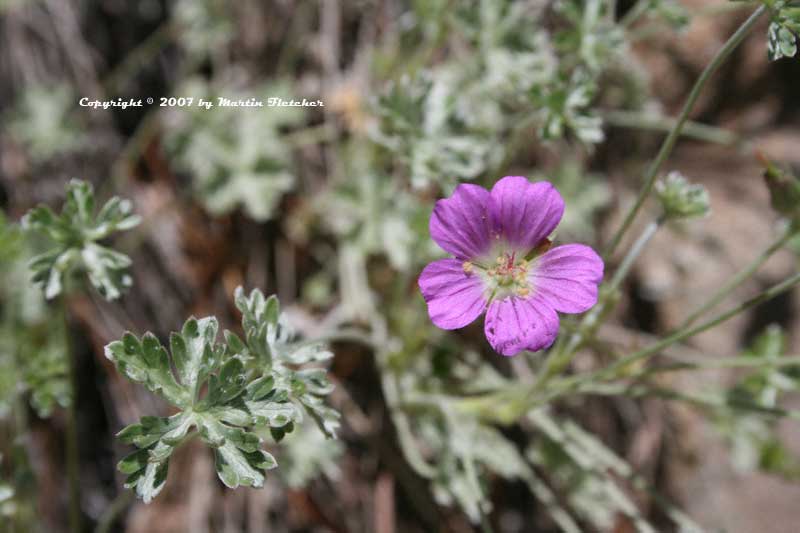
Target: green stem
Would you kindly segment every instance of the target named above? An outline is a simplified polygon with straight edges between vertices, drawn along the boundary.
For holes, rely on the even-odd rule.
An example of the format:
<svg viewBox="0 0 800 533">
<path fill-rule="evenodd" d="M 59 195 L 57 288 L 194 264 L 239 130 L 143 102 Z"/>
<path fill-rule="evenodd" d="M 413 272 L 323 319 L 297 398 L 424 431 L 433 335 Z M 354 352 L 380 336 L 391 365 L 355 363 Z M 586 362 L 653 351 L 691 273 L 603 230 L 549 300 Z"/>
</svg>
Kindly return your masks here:
<svg viewBox="0 0 800 533">
<path fill-rule="evenodd" d="M 753 412 L 766 415 L 791 418 L 796 420 L 800 418 L 800 412 L 777 407 L 771 407 L 757 404 L 740 398 L 734 399 L 717 394 L 709 393 L 690 393 L 659 387 L 652 387 L 640 384 L 612 384 L 595 383 L 582 385 L 576 392 L 587 394 L 607 395 L 612 396 L 623 395 L 631 397 L 652 396 L 681 401 L 703 408 L 727 409 Z"/>
<path fill-rule="evenodd" d="M 81 524 L 81 512 L 79 450 L 77 424 L 77 403 L 78 393 L 76 360 L 72 350 L 67 308 L 66 297 L 62 295 L 61 300 L 61 308 L 63 320 L 65 356 L 67 361 L 70 387 L 70 397 L 67 409 L 65 458 L 69 500 L 69 526 L 71 533 L 80 533 L 82 529 Z"/>
<path fill-rule="evenodd" d="M 625 377 L 625 371 L 629 365 L 659 352 L 670 345 L 712 328 L 740 313 L 758 305 L 788 290 L 800 282 L 800 271 L 780 283 L 773 286 L 762 293 L 713 318 L 695 327 L 678 330 L 657 342 L 615 362 L 609 366 L 595 371 L 560 379 L 545 390 L 537 383 L 505 388 L 478 396 L 461 399 L 453 403 L 453 407 L 480 417 L 504 423 L 511 423 L 523 414 L 536 406 L 544 404 L 602 381 Z"/>
<path fill-rule="evenodd" d="M 653 187 L 657 176 L 662 166 L 670 155 L 681 133 L 690 113 L 693 108 L 706 84 L 713 75 L 730 56 L 735 49 L 753 29 L 756 23 L 766 12 L 766 7 L 762 5 L 758 7 L 730 38 L 706 67 L 693 86 L 674 127 L 664 141 L 656 157 L 649 166 L 644 177 L 644 184 L 634 204 L 625 217 L 622 224 L 613 237 L 605 251 L 604 256 L 609 257 L 614 251 L 634 220 Z"/>
<path fill-rule="evenodd" d="M 624 28 L 627 28 L 633 25 L 640 17 L 646 13 L 650 3 L 646 0 L 638 0 L 634 6 L 630 9 L 620 21 L 619 25 Z"/>
<path fill-rule="evenodd" d="M 800 273 L 799 271 L 782 282 L 771 287 L 762 293 L 741 303 L 733 308 L 697 326 L 686 328 L 681 328 L 663 339 L 647 347 L 619 360 L 607 367 L 591 374 L 591 376 L 604 378 L 610 375 L 616 375 L 632 363 L 655 354 L 670 345 L 707 330 L 725 321 L 742 312 L 758 305 L 790 289 L 800 281 Z"/>
<path fill-rule="evenodd" d="M 643 250 L 646 245 L 665 221 L 665 217 L 660 217 L 648 225 L 626 255 L 619 267 L 616 271 L 608 287 L 610 292 L 618 290 L 622 282 L 628 274 L 634 263 Z"/>
<path fill-rule="evenodd" d="M 756 368 L 760 370 L 800 366 L 800 356 L 786 356 L 773 359 L 766 359 L 748 356 L 711 359 L 699 361 L 679 361 L 672 363 L 648 368 L 626 377 L 638 380 L 657 374 L 669 372 L 720 369 L 749 368 Z"/>
<path fill-rule="evenodd" d="M 777 251 L 781 248 L 791 239 L 794 234 L 793 226 L 789 226 L 760 254 L 750 264 L 735 275 L 724 285 L 705 303 L 692 312 L 681 324 L 679 328 L 686 328 L 696 321 L 696 319 L 719 304 L 734 290 L 750 277 Z"/>
<path fill-rule="evenodd" d="M 676 126 L 677 120 L 673 118 L 645 112 L 641 112 L 621 110 L 613 110 L 601 113 L 603 121 L 613 126 L 663 132 L 669 132 Z M 739 145 L 746 146 L 743 140 L 735 133 L 728 130 L 692 121 L 687 121 L 684 126 L 681 135 L 688 138 L 729 146 Z"/>
<path fill-rule="evenodd" d="M 608 309 L 620 286 L 632 267 L 634 263 L 665 220 L 662 216 L 648 225 L 626 255 L 610 281 L 601 290 L 600 300 L 583 318 L 575 331 L 566 343 L 560 343 L 551 353 L 548 357 L 534 387 L 536 389 L 541 389 L 551 377 L 559 373 L 568 365 L 574 354 L 583 344 L 588 337 L 593 334 L 599 324 L 601 318 Z"/>
</svg>

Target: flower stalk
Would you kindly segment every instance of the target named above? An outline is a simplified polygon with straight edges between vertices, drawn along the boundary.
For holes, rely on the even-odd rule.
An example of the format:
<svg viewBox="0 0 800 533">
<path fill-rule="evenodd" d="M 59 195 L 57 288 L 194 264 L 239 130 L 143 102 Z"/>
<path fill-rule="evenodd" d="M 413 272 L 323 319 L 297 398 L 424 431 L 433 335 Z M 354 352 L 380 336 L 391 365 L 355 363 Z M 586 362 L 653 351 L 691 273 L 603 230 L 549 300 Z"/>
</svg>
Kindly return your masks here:
<svg viewBox="0 0 800 533">
<path fill-rule="evenodd" d="M 681 134 L 691 112 L 705 86 L 710 79 L 738 46 L 753 29 L 758 21 L 768 11 L 764 5 L 758 7 L 730 38 L 706 67 L 695 83 L 674 126 L 664 141 L 658 153 L 647 169 L 644 178 L 644 183 L 633 205 L 625 216 L 622 224 L 612 238 L 607 247 L 603 256 L 607 258 L 611 256 L 630 227 L 653 188 L 657 177 L 661 168 L 671 154 L 677 141 Z"/>
<path fill-rule="evenodd" d="M 701 316 L 721 303 L 726 297 L 754 274 L 771 256 L 785 245 L 796 233 L 795 225 L 790 225 L 771 243 L 747 266 L 735 275 L 723 286 L 706 302 L 695 310 L 681 323 L 680 328 L 684 328 L 688 327 L 692 324 Z"/>
<path fill-rule="evenodd" d="M 577 328 L 564 344 L 557 345 L 546 360 L 542 370 L 536 382 L 535 388 L 542 388 L 548 380 L 565 369 L 571 360 L 574 354 L 595 331 L 604 315 L 615 301 L 621 283 L 625 279 L 633 265 L 648 243 L 667 219 L 662 216 L 650 223 L 630 249 L 612 278 L 601 290 L 598 303 L 584 316 Z"/>
<path fill-rule="evenodd" d="M 598 384 L 626 377 L 635 377 L 637 374 L 629 374 L 630 365 L 661 352 L 664 348 L 712 328 L 739 314 L 779 295 L 800 283 L 800 271 L 754 297 L 703 323 L 693 327 L 680 329 L 650 345 L 601 369 L 552 381 L 539 379 L 537 382 L 508 387 L 482 395 L 462 399 L 453 405 L 457 408 L 473 414 L 478 417 L 506 424 L 514 422 L 527 412 L 534 408 L 570 394 L 595 388 L 599 390 Z"/>
<path fill-rule="evenodd" d="M 657 342 L 624 358 L 597 372 L 598 376 L 603 378 L 617 374 L 624 370 L 631 364 L 655 354 L 670 345 L 712 328 L 726 321 L 740 313 L 773 298 L 790 289 L 800 281 L 800 272 L 798 272 L 783 281 L 773 286 L 754 297 L 747 300 L 727 311 L 697 326 L 685 328 L 681 328 Z"/>
</svg>

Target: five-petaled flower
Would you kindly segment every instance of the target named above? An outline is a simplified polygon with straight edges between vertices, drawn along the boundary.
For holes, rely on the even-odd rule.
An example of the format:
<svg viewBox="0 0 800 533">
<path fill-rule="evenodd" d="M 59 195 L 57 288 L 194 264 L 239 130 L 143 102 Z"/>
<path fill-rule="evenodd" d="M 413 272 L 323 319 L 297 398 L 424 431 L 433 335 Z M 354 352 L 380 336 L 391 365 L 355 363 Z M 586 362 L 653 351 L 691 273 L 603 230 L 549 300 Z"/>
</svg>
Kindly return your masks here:
<svg viewBox="0 0 800 533">
<path fill-rule="evenodd" d="M 536 351 L 549 347 L 557 336 L 559 325 L 558 313 L 581 313 L 592 307 L 597 301 L 598 286 L 603 276 L 603 262 L 596 252 L 586 245 L 571 244 L 550 248 L 549 237 L 561 219 L 565 201 L 549 182 L 532 183 L 520 176 L 507 176 L 498 181 L 490 191 L 473 184 L 460 184 L 450 198 L 437 201 L 430 220 L 430 233 L 435 243 L 455 257 L 434 261 L 425 267 L 419 278 L 419 285 L 433 323 L 440 328 L 449 330 L 464 327 L 486 311 L 485 334 L 492 347 L 500 354 L 510 356 L 524 350 Z"/>
</svg>

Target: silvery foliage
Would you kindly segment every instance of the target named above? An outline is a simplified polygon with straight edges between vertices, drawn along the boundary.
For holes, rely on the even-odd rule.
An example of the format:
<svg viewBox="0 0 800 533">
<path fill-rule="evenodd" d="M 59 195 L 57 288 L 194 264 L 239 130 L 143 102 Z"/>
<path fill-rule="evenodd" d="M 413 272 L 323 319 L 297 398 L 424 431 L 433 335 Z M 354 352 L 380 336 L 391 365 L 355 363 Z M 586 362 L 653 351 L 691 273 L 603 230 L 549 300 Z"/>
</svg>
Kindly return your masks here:
<svg viewBox="0 0 800 533">
<path fill-rule="evenodd" d="M 87 145 L 87 137 L 76 119 L 71 116 L 71 110 L 77 101 L 77 97 L 69 86 L 64 84 L 52 86 L 33 86 L 23 91 L 20 100 L 7 116 L 6 129 L 11 137 L 25 147 L 34 161 L 41 162 L 60 154 L 77 150 Z"/>
<path fill-rule="evenodd" d="M 377 110 L 380 120 L 380 129 L 373 131 L 373 138 L 397 157 L 401 163 L 409 169 L 412 186 L 422 188 L 443 180 L 443 176 L 458 176 L 463 179 L 475 179 L 496 159 L 497 153 L 490 150 L 493 139 L 491 133 L 471 128 L 459 118 L 456 112 L 459 104 L 452 97 L 452 93 L 461 82 L 442 70 L 439 75 L 424 73 L 414 78 L 404 78 L 390 86 L 389 90 L 378 98 Z"/>
<path fill-rule="evenodd" d="M 234 24 L 231 19 L 230 4 L 220 0 L 177 0 L 174 5 L 173 16 L 179 30 L 179 40 L 185 50 L 192 56 L 201 59 L 207 56 L 211 56 L 223 49 L 234 36 Z"/>
<path fill-rule="evenodd" d="M 181 169 L 191 175 L 194 189 L 208 210 L 215 215 L 224 214 L 242 206 L 247 215 L 258 221 L 270 219 L 283 194 L 292 189 L 296 180 L 292 168 L 292 148 L 284 140 L 283 129 L 303 123 L 304 113 L 300 107 L 260 107 L 246 108 L 217 106 L 217 97 L 221 96 L 232 100 L 254 98 L 265 101 L 270 97 L 291 98 L 288 85 L 279 83 L 265 85 L 250 91 L 238 90 L 231 87 L 218 88 L 202 80 L 195 79 L 186 82 L 176 94 L 194 98 L 194 106 L 171 109 L 167 117 L 167 144 Z M 200 98 L 213 102 L 215 106 L 209 110 L 196 106 Z"/>
<path fill-rule="evenodd" d="M 166 480 L 170 457 L 176 448 L 188 438 L 197 436 L 214 451 L 216 470 L 219 478 L 228 487 L 263 486 L 267 470 L 277 467 L 276 459 L 263 449 L 259 433 L 268 430 L 275 440 L 280 440 L 308 415 L 328 438 L 334 438 L 340 415 L 323 402 L 332 389 L 324 368 L 306 365 L 323 362 L 333 356 L 321 343 L 298 341 L 275 296 L 267 298 L 257 289 L 246 295 L 241 287 L 236 290 L 235 302 L 242 315 L 243 340 L 231 331 L 224 331 L 224 343 L 217 343 L 218 323 L 214 317 L 187 320 L 180 332 L 171 333 L 168 351 L 153 334 L 147 332 L 141 339 L 130 332 L 106 346 L 105 353 L 123 375 L 161 397 L 179 411 L 170 417 L 148 416 L 122 430 L 117 436 L 126 444 L 132 444 L 139 449 L 120 461 L 118 469 L 129 477 L 125 484 L 147 503 L 162 490 Z"/>
<path fill-rule="evenodd" d="M 66 407 L 70 400 L 67 362 L 64 349 L 65 330 L 61 321 L 54 322 L 47 316 L 45 303 L 41 293 L 27 282 L 28 272 L 24 262 L 34 254 L 32 245 L 18 226 L 9 223 L 0 212 L 0 299 L 4 304 L 0 313 L 0 420 L 10 416 L 16 403 L 25 395 L 29 396 L 30 404 L 41 418 L 47 418 L 56 405 Z"/>
<path fill-rule="evenodd" d="M 401 398 L 412 401 L 418 394 L 433 395 L 440 399 L 440 410 L 414 416 L 409 425 L 414 434 L 414 439 L 399 439 L 403 448 L 414 447 L 420 450 L 404 450 L 406 456 L 425 453 L 429 467 L 417 472 L 429 480 L 434 497 L 441 505 L 456 505 L 476 524 L 492 510 L 489 492 L 492 476 L 497 475 L 510 480 L 526 480 L 529 468 L 514 444 L 495 428 L 482 422 L 471 416 L 457 412 L 448 405 L 446 390 L 451 390 L 454 380 L 462 387 L 464 395 L 508 383 L 491 368 L 481 364 L 478 353 L 467 352 L 463 361 L 452 359 L 441 360 L 433 355 L 431 346 L 427 346 L 399 381 Z"/>
<path fill-rule="evenodd" d="M 528 447 L 522 450 L 500 430 L 468 413 L 459 411 L 449 403 L 454 388 L 467 397 L 487 389 L 495 390 L 512 387 L 512 382 L 481 362 L 478 353 L 468 352 L 460 359 L 435 352 L 429 345 L 400 381 L 402 399 L 413 402 L 419 395 L 434 399 L 440 410 L 414 416 L 410 424 L 414 438 L 400 440 L 401 446 L 417 448 L 406 455 L 425 455 L 429 467 L 417 472 L 429 480 L 433 494 L 440 504 L 459 506 L 473 523 L 478 523 L 493 510 L 490 496 L 493 479 L 498 478 L 525 483 L 556 523 L 565 531 L 578 531 L 573 514 L 600 532 L 611 529 L 619 515 L 626 515 L 640 531 L 655 531 L 639 511 L 626 486 L 627 481 L 652 490 L 648 481 L 636 475 L 633 467 L 599 440 L 566 416 L 553 417 L 545 406 L 531 411 L 527 420 L 536 433 Z M 661 498 L 657 501 L 685 531 L 701 531 L 692 521 Z M 546 480 L 540 476 L 539 472 L 546 472 Z M 497 404 L 496 409 L 501 410 L 506 406 Z"/>
<path fill-rule="evenodd" d="M 625 50 L 622 30 L 606 15 L 606 3 L 596 0 L 587 2 L 559 2 L 550 12 L 545 7 L 521 3 L 481 2 L 479 6 L 461 5 L 451 14 L 438 14 L 440 23 L 454 34 L 458 45 L 446 60 L 426 69 L 412 70 L 389 85 L 374 105 L 379 119 L 371 133 L 374 140 L 391 151 L 407 169 L 413 187 L 422 188 L 435 183 L 451 190 L 457 177 L 462 180 L 474 179 L 500 163 L 505 154 L 491 147 L 504 145 L 509 134 L 528 125 L 537 125 L 540 139 L 548 141 L 571 137 L 589 146 L 603 140 L 602 122 L 589 110 L 597 95 L 597 80 L 609 66 L 616 63 Z M 560 21 L 553 30 L 545 30 L 540 20 L 546 16 L 554 16 Z M 468 53 L 457 52 L 465 47 Z"/>
<path fill-rule="evenodd" d="M 491 512 L 492 506 L 488 496 L 490 479 L 489 474 L 495 474 L 509 480 L 523 479 L 528 468 L 522 456 L 513 444 L 496 429 L 467 418 L 463 419 L 456 416 L 445 419 L 440 425 L 433 423 L 429 420 L 421 424 L 419 435 L 436 455 L 436 476 L 431 480 L 433 495 L 441 505 L 458 505 L 474 523 L 480 523 L 481 516 Z"/>
<path fill-rule="evenodd" d="M 40 205 L 30 210 L 21 221 L 24 228 L 47 236 L 54 245 L 50 250 L 33 258 L 29 263 L 33 282 L 43 289 L 45 297 L 50 300 L 63 293 L 67 277 L 76 270 L 86 274 L 92 286 L 107 300 L 117 299 L 132 285 L 132 279 L 128 273 L 131 261 L 128 256 L 97 243 L 117 232 L 130 229 L 139 224 L 141 218 L 132 213 L 131 201 L 113 197 L 107 201 L 100 210 L 96 212 L 93 186 L 89 183 L 74 179 L 68 183 L 65 202 L 60 214 L 56 215 L 48 206 Z"/>
<path fill-rule="evenodd" d="M 562 138 L 570 130 L 579 140 L 587 144 L 595 144 L 603 141 L 604 137 L 601 119 L 587 112 L 589 105 L 596 95 L 597 87 L 585 71 L 577 70 L 569 78 L 559 77 L 549 84 L 534 92 L 534 99 L 541 108 L 541 124 L 539 128 L 539 134 L 542 140 L 550 141 Z"/>
<path fill-rule="evenodd" d="M 786 336 L 778 325 L 771 325 L 755 339 L 749 349 L 744 352 L 745 356 L 759 359 L 763 363 L 740 378 L 724 395 L 724 403 L 728 408 L 717 412 L 713 419 L 731 447 L 731 459 L 736 467 L 742 470 L 760 470 L 792 478 L 800 478 L 800 462 L 782 442 L 777 433 L 779 419 L 783 413 L 779 401 L 786 395 L 797 393 L 800 389 L 800 365 L 776 367 L 772 364 L 785 356 L 787 347 Z M 764 412 L 741 410 L 742 405 L 749 407 L 754 406 Z M 768 416 L 772 410 L 774 416 Z"/>
<path fill-rule="evenodd" d="M 543 83 L 552 76 L 555 62 L 547 40 L 532 23 L 533 15 L 523 5 L 483 2 L 480 10 L 461 6 L 452 14 L 437 14 L 438 24 L 448 26 L 472 48 L 467 54 L 454 53 L 448 60 L 428 69 L 416 70 L 390 84 L 375 102 L 375 111 L 379 120 L 371 133 L 374 140 L 389 150 L 409 171 L 412 187 L 423 188 L 436 183 L 452 189 L 456 179 L 473 179 L 500 162 L 504 153 L 491 147 L 501 145 L 503 136 L 516 126 L 513 118 L 516 112 L 528 105 L 525 94 L 538 84 Z M 421 15 L 413 29 L 424 27 Z M 526 31 L 520 31 L 528 22 Z"/>
<path fill-rule="evenodd" d="M 768 31 L 768 55 L 771 60 L 777 60 L 786 57 L 792 58 L 797 54 L 798 46 L 798 39 L 800 35 L 800 3 L 792 0 L 765 0 L 765 4 L 771 9 L 772 16 Z"/>
<path fill-rule="evenodd" d="M 9 517 L 14 514 L 14 492 L 13 487 L 4 483 L 0 483 L 0 516 L 5 517 Z"/>
<path fill-rule="evenodd" d="M 7 518 L 14 514 L 14 498 L 15 492 L 13 487 L 5 482 L 0 482 L 0 517 Z M 0 454 L 0 465 L 2 462 L 2 454 Z"/>
<path fill-rule="evenodd" d="M 399 271 L 407 271 L 413 267 L 414 251 L 428 243 L 421 228 L 427 228 L 428 209 L 400 186 L 397 181 L 387 177 L 359 173 L 336 187 L 332 195 L 312 199 L 315 209 L 325 221 L 325 226 L 339 237 L 354 243 L 364 254 L 385 254 L 391 266 Z"/>
<path fill-rule="evenodd" d="M 321 474 L 332 480 L 338 479 L 341 473 L 338 462 L 346 449 L 341 441 L 329 439 L 311 423 L 305 421 L 294 432 L 286 436 L 282 442 L 281 453 L 281 467 L 280 474 L 290 488 L 301 488 Z"/>
</svg>

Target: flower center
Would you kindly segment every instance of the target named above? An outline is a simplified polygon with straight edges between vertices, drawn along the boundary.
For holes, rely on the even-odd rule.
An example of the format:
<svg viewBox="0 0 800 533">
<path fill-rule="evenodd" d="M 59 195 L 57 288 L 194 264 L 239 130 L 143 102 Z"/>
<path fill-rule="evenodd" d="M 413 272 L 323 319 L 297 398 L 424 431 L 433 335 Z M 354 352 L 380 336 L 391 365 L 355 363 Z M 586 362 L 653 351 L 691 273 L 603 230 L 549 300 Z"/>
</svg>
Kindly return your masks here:
<svg viewBox="0 0 800 533">
<path fill-rule="evenodd" d="M 531 293 L 528 281 L 528 274 L 529 262 L 523 258 L 517 258 L 517 252 L 503 253 L 497 257 L 493 267 L 486 269 L 467 261 L 462 264 L 465 273 L 472 274 L 477 269 L 479 274 L 483 277 L 494 298 L 503 298 L 507 296 L 516 295 L 522 297 L 526 297 Z"/>
</svg>

